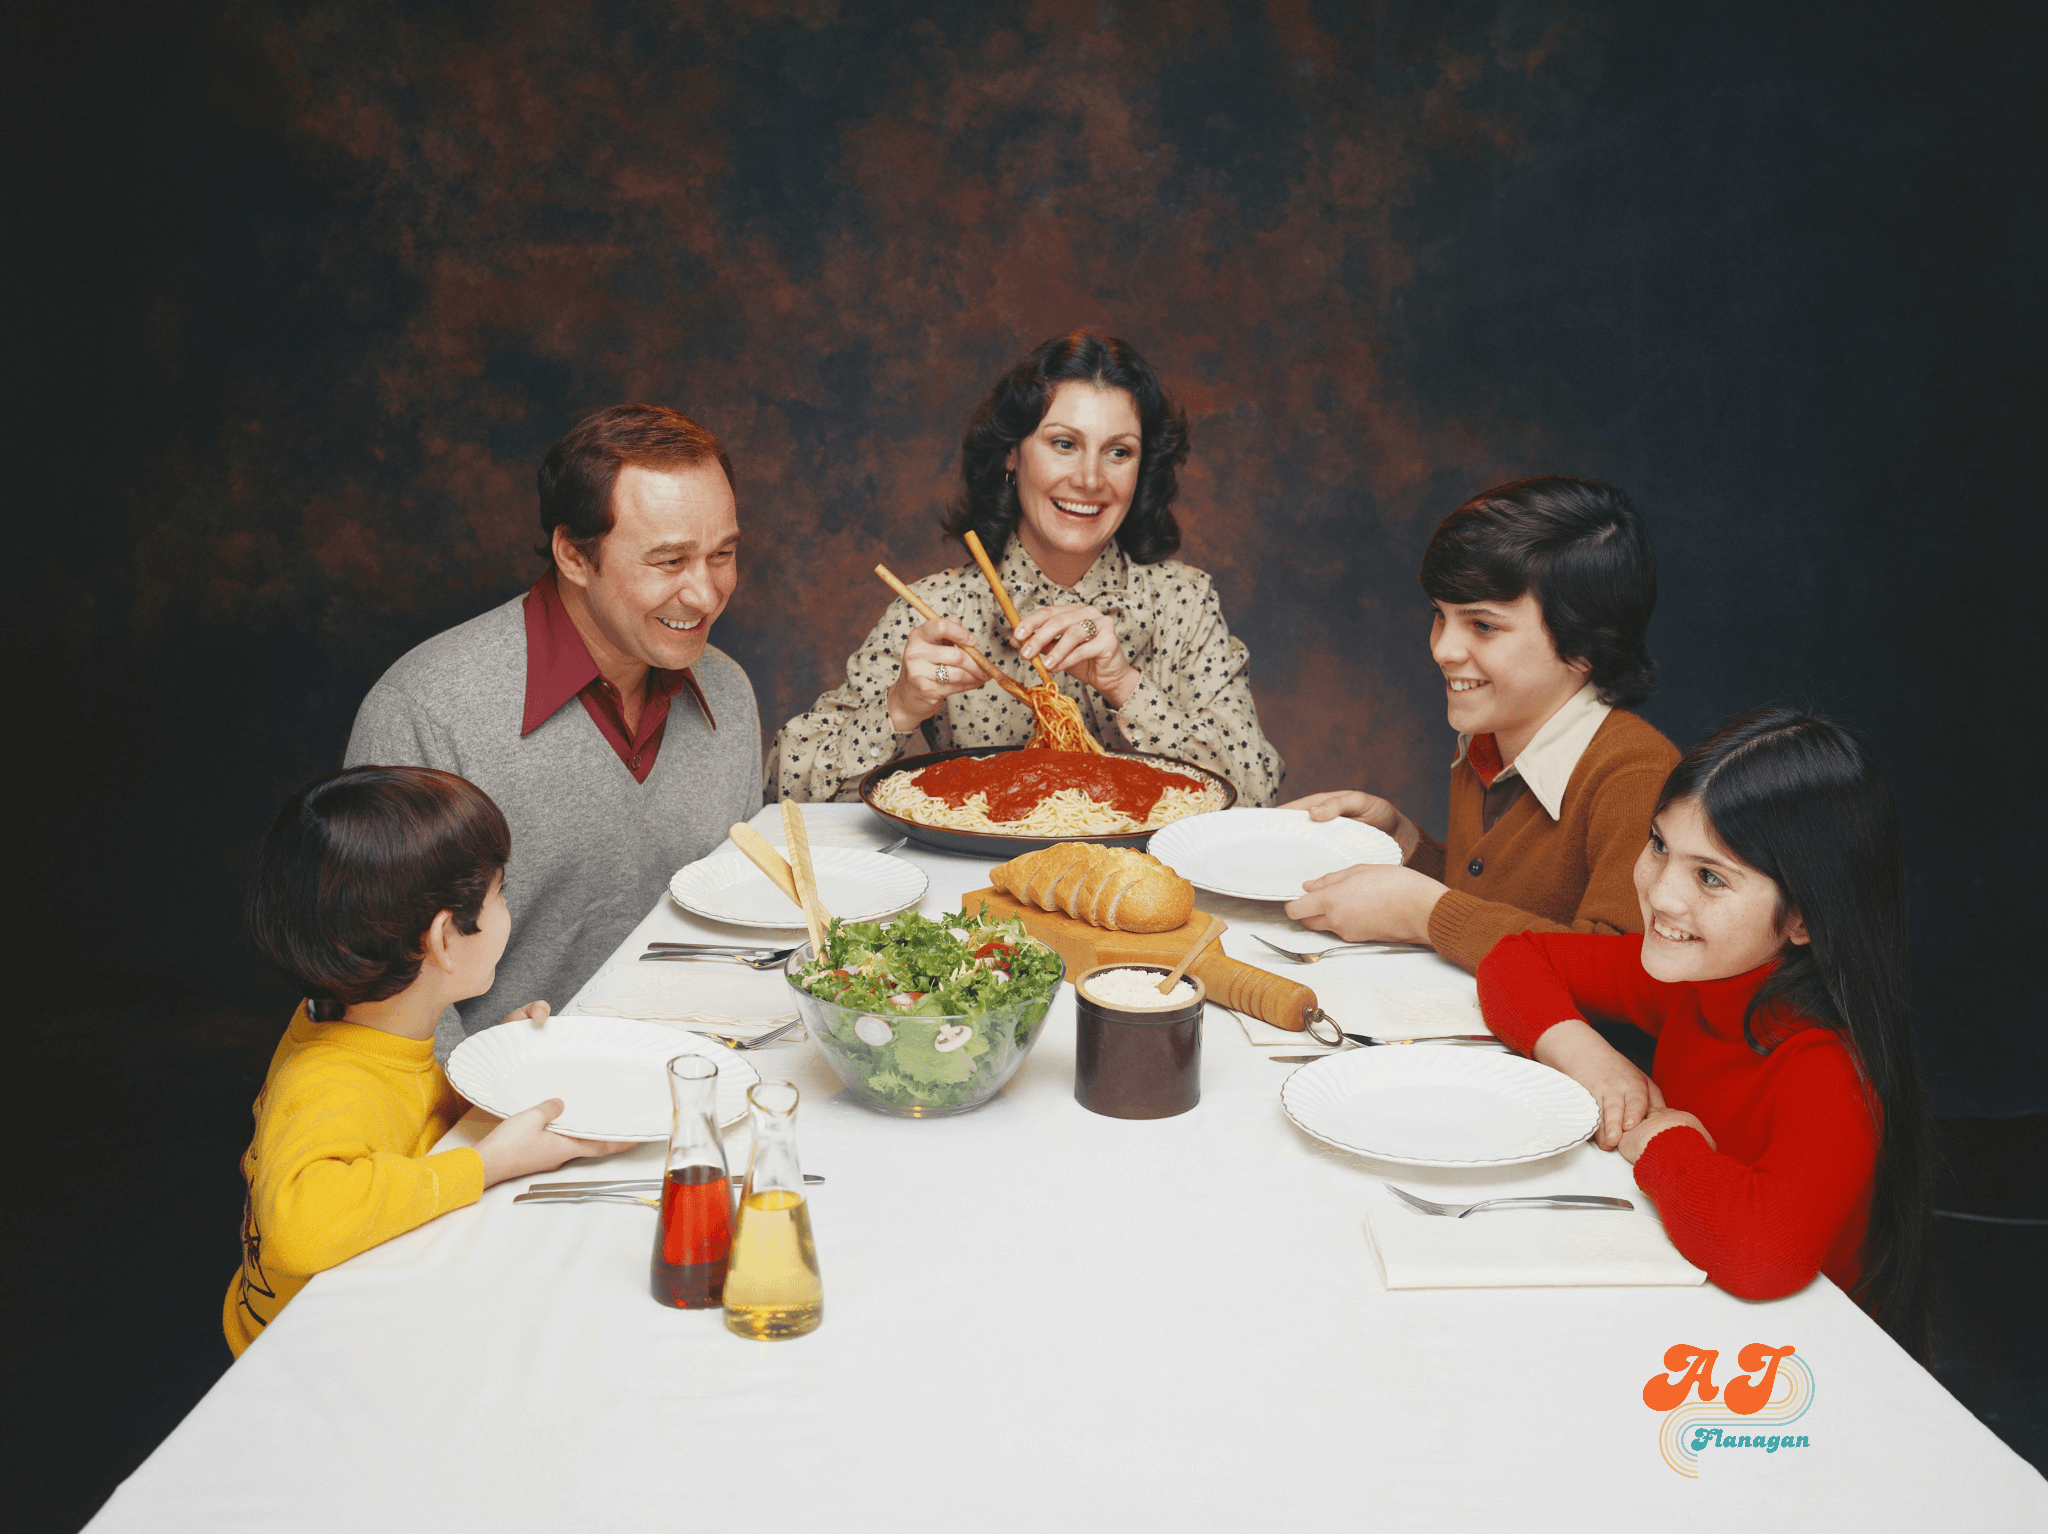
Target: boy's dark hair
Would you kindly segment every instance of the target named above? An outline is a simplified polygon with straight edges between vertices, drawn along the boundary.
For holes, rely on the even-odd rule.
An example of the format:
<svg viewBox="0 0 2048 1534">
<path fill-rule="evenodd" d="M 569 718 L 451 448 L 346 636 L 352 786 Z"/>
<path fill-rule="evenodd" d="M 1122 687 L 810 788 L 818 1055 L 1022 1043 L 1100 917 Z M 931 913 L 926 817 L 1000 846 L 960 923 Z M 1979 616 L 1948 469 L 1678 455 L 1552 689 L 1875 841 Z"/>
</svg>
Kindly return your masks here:
<svg viewBox="0 0 2048 1534">
<path fill-rule="evenodd" d="M 1589 679 L 1604 703 L 1629 709 L 1640 705 L 1654 691 L 1656 668 L 1644 645 L 1657 594 L 1654 560 L 1647 533 L 1626 495 L 1617 486 L 1552 474 L 1504 484 L 1472 498 L 1442 521 L 1425 551 L 1419 582 L 1433 602 L 1511 601 L 1532 592 L 1560 658 L 1590 663 Z"/>
<path fill-rule="evenodd" d="M 1177 472 L 1190 446 L 1185 413 L 1166 393 L 1149 364 L 1128 341 L 1081 328 L 1045 342 L 1007 371 L 977 408 L 965 432 L 961 451 L 962 491 L 942 520 L 943 531 L 957 538 L 972 528 L 993 558 L 999 558 L 1022 515 L 1017 491 L 1003 464 L 1010 451 L 1039 429 L 1059 384 L 1076 380 L 1130 394 L 1140 420 L 1141 439 L 1137 484 L 1129 510 L 1113 536 L 1132 562 L 1149 565 L 1177 552 L 1181 535 L 1170 507 L 1177 493 Z"/>
<path fill-rule="evenodd" d="M 1679 799 L 1697 799 L 1715 836 L 1734 856 L 1771 879 L 1804 924 L 1810 942 L 1784 945 L 1774 970 L 1750 1002 L 1743 1029 L 1751 1048 L 1765 1055 L 1782 1040 L 1769 1018 L 1781 1006 L 1834 1030 L 1848 1047 L 1870 1096 L 1881 1138 L 1855 1296 L 1904 1348 L 1924 1362 L 1929 1357 L 1930 1277 L 1927 1253 L 1933 1163 L 1924 1090 L 1912 1042 L 1907 961 L 1906 875 L 1901 832 L 1892 796 L 1868 749 L 1853 733 L 1824 718 L 1784 708 L 1762 708 L 1726 724 L 1680 758 L 1659 796 L 1658 814 Z"/>
<path fill-rule="evenodd" d="M 345 1005 L 388 999 L 411 985 L 421 969 L 423 936 L 438 912 L 448 910 L 459 933 L 474 934 L 490 887 L 510 858 L 510 830 L 499 808 L 483 791 L 458 775 L 430 768 L 363 766 L 332 773 L 301 788 L 285 802 L 266 836 L 248 910 L 249 930 L 258 948 L 313 1001 Z"/>
<path fill-rule="evenodd" d="M 629 465 L 665 472 L 715 460 L 724 472 L 729 486 L 736 486 L 728 454 L 716 434 L 669 407 L 644 404 L 625 404 L 605 408 L 585 418 L 551 447 L 537 473 L 543 542 L 535 552 L 552 560 L 552 535 L 558 524 L 583 557 L 597 566 L 599 545 L 615 524 L 614 489 L 619 470 Z"/>
</svg>

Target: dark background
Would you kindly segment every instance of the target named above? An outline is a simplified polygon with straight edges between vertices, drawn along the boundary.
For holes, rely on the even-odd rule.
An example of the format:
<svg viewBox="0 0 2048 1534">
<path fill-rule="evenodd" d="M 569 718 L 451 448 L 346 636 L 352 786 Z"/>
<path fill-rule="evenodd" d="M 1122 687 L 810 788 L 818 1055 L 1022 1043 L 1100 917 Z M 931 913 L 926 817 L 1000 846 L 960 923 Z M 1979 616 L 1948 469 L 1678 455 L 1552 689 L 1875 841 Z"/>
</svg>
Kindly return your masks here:
<svg viewBox="0 0 2048 1534">
<path fill-rule="evenodd" d="M 545 447 L 589 409 L 632 397 L 677 405 L 723 433 L 736 461 L 746 546 L 741 587 L 714 640 L 750 670 L 769 730 L 826 687 L 886 599 L 869 565 L 920 575 L 960 558 L 936 536 L 965 415 L 1002 366 L 1046 336 L 1088 322 L 1133 338 L 1191 409 L 1195 447 L 1182 501 L 1187 557 L 1215 574 L 1294 793 L 1364 783 L 1439 823 L 1451 745 L 1413 574 L 1435 520 L 1486 484 L 1548 470 L 1613 478 L 1636 497 L 1660 550 L 1662 690 L 1644 712 L 1683 747 L 1728 715 L 1767 700 L 1819 705 L 1867 733 L 1892 778 L 1908 824 L 1918 1040 L 1950 1154 L 1946 1204 L 2008 1219 L 2040 1216 L 2038 1116 L 2048 1109 L 2041 951 L 2040 508 L 2044 54 L 2038 6 L 1524 3 L 1202 4 L 235 4 L 10 8 L 7 396 L 18 707 L 16 987 L 31 1135 L 79 1167 L 143 1165 L 178 1197 L 137 1206 L 120 1232 L 71 1206 L 38 1207 L 14 1308 L 43 1340 L 52 1527 L 77 1522 L 217 1374 L 247 1106 L 291 999 L 240 941 L 237 909 L 257 838 L 286 789 L 336 765 L 359 696 L 405 648 L 516 593 L 538 570 L 532 472 Z M 1942 1377 L 2009 1438 L 2042 1450 L 2041 1347 L 1998 1325 L 1951 1345 Z M 2011 1284 L 1949 1308 L 2025 1316 L 2018 1248 L 2036 1229 L 1949 1224 L 1950 1265 Z"/>
</svg>

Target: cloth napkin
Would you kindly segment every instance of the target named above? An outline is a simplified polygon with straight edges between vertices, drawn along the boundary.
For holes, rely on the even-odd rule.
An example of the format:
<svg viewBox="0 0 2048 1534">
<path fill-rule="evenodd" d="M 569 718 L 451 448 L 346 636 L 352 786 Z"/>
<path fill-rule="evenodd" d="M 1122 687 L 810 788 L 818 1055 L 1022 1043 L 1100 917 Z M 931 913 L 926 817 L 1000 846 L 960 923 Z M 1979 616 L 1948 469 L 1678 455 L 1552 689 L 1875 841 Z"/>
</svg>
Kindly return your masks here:
<svg viewBox="0 0 2048 1534">
<path fill-rule="evenodd" d="M 746 1038 L 798 1017 L 782 970 L 758 971 L 716 960 L 646 963 L 634 958 L 614 960 L 593 977 L 575 1004 L 574 1013 L 708 1024 Z"/>
<path fill-rule="evenodd" d="M 1371 1206 L 1366 1225 L 1388 1289 L 1583 1286 L 1697 1286 L 1708 1276 L 1680 1255 L 1653 1214 L 1641 1212 L 1541 1209 L 1483 1211 L 1462 1219 L 1433 1216 L 1390 1202 Z M 1459 1193 L 1436 1201 L 1472 1202 L 1485 1195 Z"/>
<path fill-rule="evenodd" d="M 1471 978 L 1434 955 L 1358 955 L 1303 966 L 1274 953 L 1256 940 L 1260 935 L 1287 948 L 1306 952 L 1338 942 L 1331 934 L 1314 932 L 1286 919 L 1277 905 L 1203 893 L 1197 904 L 1231 924 L 1221 943 L 1227 955 L 1308 985 L 1316 994 L 1319 1006 L 1347 1030 L 1381 1038 L 1422 1038 L 1487 1032 Z M 1249 1042 L 1259 1046 L 1302 1045 L 1305 1036 L 1241 1016 Z"/>
</svg>

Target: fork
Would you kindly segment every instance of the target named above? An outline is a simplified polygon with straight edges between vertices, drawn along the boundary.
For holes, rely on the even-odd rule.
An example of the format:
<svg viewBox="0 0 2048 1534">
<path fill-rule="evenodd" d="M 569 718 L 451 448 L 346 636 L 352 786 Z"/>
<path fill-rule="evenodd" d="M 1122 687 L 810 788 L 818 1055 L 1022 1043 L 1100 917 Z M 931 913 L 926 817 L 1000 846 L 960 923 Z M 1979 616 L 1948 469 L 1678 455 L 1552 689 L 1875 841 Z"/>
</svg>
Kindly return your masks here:
<svg viewBox="0 0 2048 1534">
<path fill-rule="evenodd" d="M 752 1050 L 777 1041 L 801 1024 L 800 1018 L 750 1039 L 742 1039 L 706 1030 L 686 1030 L 698 1036 L 704 1037 L 736 1051 Z"/>
<path fill-rule="evenodd" d="M 1422 1199 L 1386 1182 L 1383 1187 L 1409 1206 L 1425 1214 L 1460 1219 L 1478 1210 L 1519 1207 L 1585 1208 L 1634 1211 L 1631 1201 L 1613 1197 L 1586 1195 L 1556 1195 L 1498 1198 L 1465 1205 L 1444 1205 Z"/>
<path fill-rule="evenodd" d="M 1419 953 L 1434 952 L 1432 945 L 1388 942 L 1358 943 L 1339 943 L 1322 949 L 1303 952 L 1282 947 L 1257 934 L 1252 934 L 1266 947 L 1296 962 L 1310 965 L 1330 955 L 1352 952 L 1375 953 Z"/>
<path fill-rule="evenodd" d="M 797 948 L 742 948 L 720 945 L 664 942 L 653 942 L 640 957 L 642 961 L 676 961 L 700 959 L 726 959 L 758 971 L 780 968 Z"/>
</svg>

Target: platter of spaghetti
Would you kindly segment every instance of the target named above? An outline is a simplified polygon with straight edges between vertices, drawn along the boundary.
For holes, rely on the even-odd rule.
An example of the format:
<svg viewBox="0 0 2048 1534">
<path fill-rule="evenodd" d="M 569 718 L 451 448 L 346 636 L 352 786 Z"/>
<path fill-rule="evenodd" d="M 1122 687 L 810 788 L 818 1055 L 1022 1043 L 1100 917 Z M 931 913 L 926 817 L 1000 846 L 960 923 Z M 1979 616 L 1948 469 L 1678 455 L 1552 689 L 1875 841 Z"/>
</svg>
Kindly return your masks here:
<svg viewBox="0 0 2048 1534">
<path fill-rule="evenodd" d="M 872 770 L 860 783 L 860 798 L 873 812 L 916 841 L 941 850 L 1006 857 L 1064 842 L 1082 841 L 1142 849 L 1158 829 L 1175 821 L 1232 807 L 1236 789 L 1221 776 L 1176 759 L 1141 753 L 1099 753 L 981 746 L 902 759 Z"/>
</svg>

